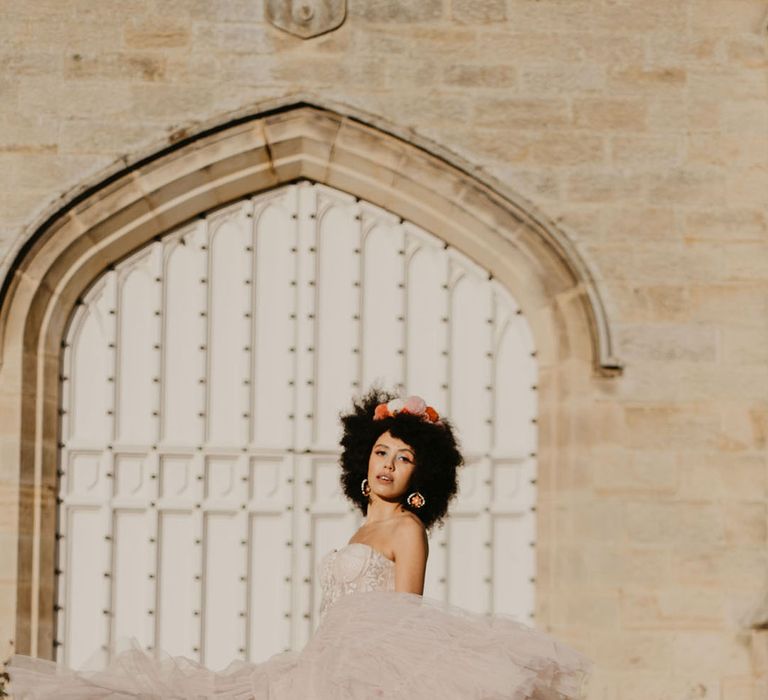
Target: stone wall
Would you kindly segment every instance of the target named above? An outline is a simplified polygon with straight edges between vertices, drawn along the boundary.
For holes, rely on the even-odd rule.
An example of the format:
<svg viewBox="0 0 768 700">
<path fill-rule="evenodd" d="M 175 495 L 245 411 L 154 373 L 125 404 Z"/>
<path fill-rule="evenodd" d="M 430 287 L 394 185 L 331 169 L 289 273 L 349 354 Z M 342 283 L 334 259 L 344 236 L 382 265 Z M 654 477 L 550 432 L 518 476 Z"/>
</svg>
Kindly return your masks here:
<svg viewBox="0 0 768 700">
<path fill-rule="evenodd" d="M 1 4 L 0 59 L 0 272 L 6 271 L 33 223 L 64 194 L 121 159 L 176 140 L 203 122 L 292 93 L 311 94 L 394 123 L 451 150 L 520 194 L 558 223 L 586 258 L 599 284 L 625 368 L 621 377 L 597 378 L 571 390 L 583 392 L 583 415 L 563 435 L 558 487 L 565 495 L 553 526 L 570 536 L 542 562 L 558 585 L 549 593 L 542 620 L 597 659 L 591 699 L 705 698 L 756 700 L 765 690 L 765 633 L 751 633 L 744 621 L 762 598 L 767 581 L 768 391 L 768 98 L 765 0 L 348 0 L 348 20 L 336 32 L 304 42 L 268 26 L 260 0 L 40 0 Z M 0 464 L 0 534 L 6 561 L 15 525 L 15 464 Z M 13 571 L 2 568 L 2 630 L 13 629 Z"/>
</svg>

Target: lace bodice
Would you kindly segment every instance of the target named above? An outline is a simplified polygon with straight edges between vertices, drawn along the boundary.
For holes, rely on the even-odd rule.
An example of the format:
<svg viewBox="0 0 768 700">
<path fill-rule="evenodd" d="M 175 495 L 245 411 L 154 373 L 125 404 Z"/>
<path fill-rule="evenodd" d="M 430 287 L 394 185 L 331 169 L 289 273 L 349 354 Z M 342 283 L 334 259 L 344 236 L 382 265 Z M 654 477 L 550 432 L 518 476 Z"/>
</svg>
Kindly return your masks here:
<svg viewBox="0 0 768 700">
<path fill-rule="evenodd" d="M 395 591 L 395 563 L 367 544 L 359 543 L 352 543 L 330 552 L 320 561 L 319 570 L 322 593 L 320 612 L 321 619 L 332 605 L 343 595 L 356 592 Z"/>
</svg>

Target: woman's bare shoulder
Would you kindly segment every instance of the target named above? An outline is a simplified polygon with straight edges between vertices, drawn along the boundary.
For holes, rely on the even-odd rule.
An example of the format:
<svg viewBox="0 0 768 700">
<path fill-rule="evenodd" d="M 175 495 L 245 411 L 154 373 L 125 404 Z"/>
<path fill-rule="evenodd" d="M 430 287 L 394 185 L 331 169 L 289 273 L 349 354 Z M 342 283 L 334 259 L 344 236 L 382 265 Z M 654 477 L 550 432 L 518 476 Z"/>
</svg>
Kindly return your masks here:
<svg viewBox="0 0 768 700">
<path fill-rule="evenodd" d="M 392 537 L 395 542 L 406 546 L 416 544 L 426 543 L 427 539 L 426 529 L 423 522 L 413 513 L 407 512 L 402 517 L 398 518 L 393 529 Z"/>
</svg>

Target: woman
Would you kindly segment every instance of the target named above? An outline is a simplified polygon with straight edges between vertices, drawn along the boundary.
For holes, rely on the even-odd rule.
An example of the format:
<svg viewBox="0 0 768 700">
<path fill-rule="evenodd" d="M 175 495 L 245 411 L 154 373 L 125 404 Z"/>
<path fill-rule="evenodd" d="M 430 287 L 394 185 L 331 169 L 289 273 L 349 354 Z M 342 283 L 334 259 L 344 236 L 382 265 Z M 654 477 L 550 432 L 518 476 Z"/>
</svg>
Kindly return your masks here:
<svg viewBox="0 0 768 700">
<path fill-rule="evenodd" d="M 422 597 L 428 551 L 427 530 L 441 521 L 457 491 L 457 471 L 462 461 L 451 426 L 419 397 L 400 400 L 373 390 L 343 416 L 342 485 L 345 493 L 361 510 L 366 519 L 346 546 L 327 554 L 319 564 L 322 587 L 321 624 L 303 651 L 281 653 L 260 664 L 235 662 L 223 672 L 214 672 L 182 657 L 158 661 L 136 648 L 119 655 L 106 671 L 89 674 L 73 672 L 51 663 L 15 656 L 10 668 L 12 688 L 18 698 L 202 698 L 207 697 L 258 700 L 367 700 L 374 697 L 404 700 L 522 700 L 529 698 L 568 700 L 580 697 L 590 663 L 583 656 L 547 635 L 504 616 L 482 616 Z"/>
</svg>

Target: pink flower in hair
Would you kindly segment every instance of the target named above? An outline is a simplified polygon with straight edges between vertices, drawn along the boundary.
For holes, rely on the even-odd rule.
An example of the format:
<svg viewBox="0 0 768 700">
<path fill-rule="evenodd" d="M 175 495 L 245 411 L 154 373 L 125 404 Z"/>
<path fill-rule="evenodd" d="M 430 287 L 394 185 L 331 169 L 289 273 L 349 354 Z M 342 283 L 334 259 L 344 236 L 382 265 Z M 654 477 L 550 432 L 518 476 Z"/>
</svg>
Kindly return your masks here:
<svg viewBox="0 0 768 700">
<path fill-rule="evenodd" d="M 425 412 L 427 405 L 423 398 L 417 396 L 409 396 L 406 400 L 402 410 L 415 415 L 421 415 Z"/>
</svg>

